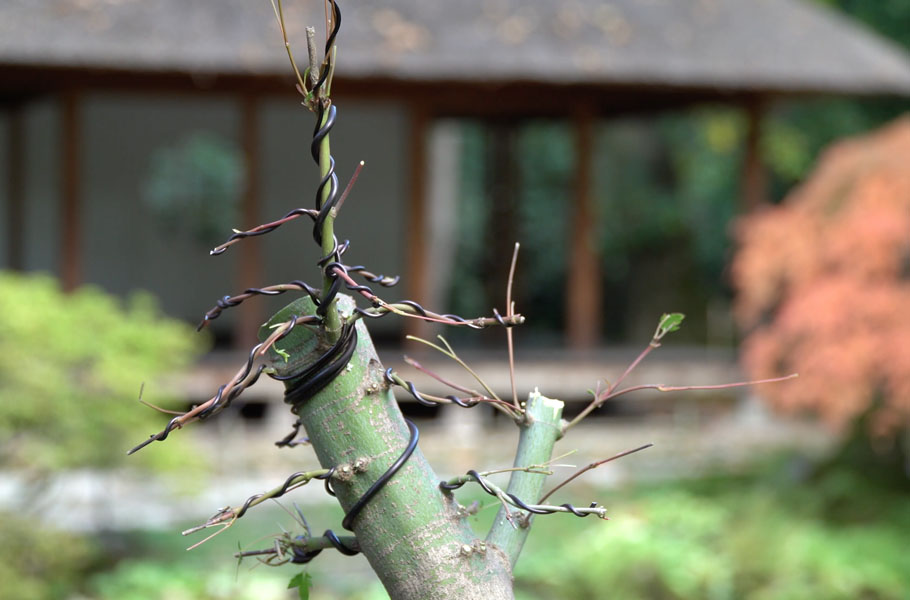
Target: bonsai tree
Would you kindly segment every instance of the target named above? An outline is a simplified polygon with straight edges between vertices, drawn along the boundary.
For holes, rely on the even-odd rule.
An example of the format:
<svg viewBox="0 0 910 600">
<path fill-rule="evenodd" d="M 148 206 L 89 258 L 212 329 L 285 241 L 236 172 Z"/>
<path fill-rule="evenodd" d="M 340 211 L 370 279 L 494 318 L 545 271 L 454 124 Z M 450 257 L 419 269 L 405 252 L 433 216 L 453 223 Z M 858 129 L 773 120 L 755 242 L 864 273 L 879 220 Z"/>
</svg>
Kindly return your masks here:
<svg viewBox="0 0 910 600">
<path fill-rule="evenodd" d="M 314 536 L 301 517 L 301 532 L 281 534 L 268 549 L 240 553 L 272 564 L 308 562 L 330 547 L 344 554 L 364 553 L 392 598 L 430 600 L 478 598 L 489 600 L 512 598 L 512 567 L 518 559 L 535 516 L 564 513 L 553 518 L 605 517 L 606 509 L 594 502 L 587 506 L 548 503 L 549 498 L 577 476 L 611 460 L 647 448 L 650 443 L 589 464 L 545 492 L 554 444 L 598 407 L 618 395 L 647 387 L 661 390 L 690 389 L 656 385 L 621 387 L 627 375 L 683 321 L 683 314 L 663 314 L 649 344 L 614 383 L 598 385 L 588 406 L 570 422 L 562 418 L 563 402 L 533 391 L 521 401 L 513 383 L 512 398 L 501 398 L 480 379 L 472 383 L 441 381 L 453 390 L 445 398 L 421 392 L 400 373 L 384 368 L 372 344 L 366 321 L 392 316 L 468 328 L 504 327 L 510 358 L 512 354 L 511 328 L 525 322 L 512 301 L 510 274 L 504 310 L 477 319 L 436 313 L 411 300 L 387 302 L 373 288 L 392 286 L 398 281 L 343 262 L 349 242 L 339 243 L 334 226 L 359 171 L 359 167 L 342 193 L 331 149 L 331 132 L 339 113 L 330 93 L 342 12 L 335 0 L 327 0 L 327 37 L 320 59 L 313 28 L 307 29 L 308 67 L 300 69 L 290 48 L 280 0 L 273 5 L 304 106 L 316 115 L 310 151 L 321 176 L 312 208 L 295 208 L 277 220 L 235 233 L 211 253 L 217 256 L 248 237 L 267 234 L 303 216 L 313 221 L 314 257 L 323 274 L 319 287 L 300 281 L 249 289 L 219 301 L 205 316 L 200 328 L 224 311 L 255 296 L 295 292 L 302 295 L 264 323 L 246 361 L 210 400 L 172 419 L 167 426 L 131 451 L 165 439 L 176 429 L 218 414 L 264 373 L 285 383 L 285 400 L 297 418 L 293 431 L 277 443 L 279 447 L 311 446 L 320 464 L 293 474 L 275 488 L 218 511 L 204 523 L 183 533 L 212 528 L 223 531 L 257 505 L 318 479 L 345 510 L 342 536 L 331 530 Z M 467 410 L 487 403 L 513 422 L 521 432 L 506 490 L 489 480 L 490 471 L 474 471 L 441 481 L 419 449 L 417 426 L 403 417 L 392 392 L 399 387 L 424 405 L 454 404 Z M 502 504 L 491 527 L 484 537 L 474 533 L 467 519 L 471 511 L 456 500 L 458 488 L 475 484 Z M 439 343 L 421 340 L 473 372 L 443 338 Z M 304 593 L 309 581 L 302 575 L 291 581 Z M 514 275 L 517 244 L 510 269 Z"/>
</svg>

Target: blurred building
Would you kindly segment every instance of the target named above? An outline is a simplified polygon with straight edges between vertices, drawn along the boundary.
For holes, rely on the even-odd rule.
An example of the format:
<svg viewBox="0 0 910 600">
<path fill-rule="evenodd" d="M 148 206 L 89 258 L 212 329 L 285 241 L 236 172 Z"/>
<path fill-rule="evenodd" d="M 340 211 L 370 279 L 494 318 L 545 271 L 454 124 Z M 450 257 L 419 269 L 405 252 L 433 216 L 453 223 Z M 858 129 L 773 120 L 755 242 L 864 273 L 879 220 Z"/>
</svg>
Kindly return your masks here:
<svg viewBox="0 0 910 600">
<path fill-rule="evenodd" d="M 742 106 L 751 119 L 742 175 L 742 207 L 754 207 L 765 194 L 757 142 L 762 110 L 779 98 L 823 94 L 910 94 L 910 58 L 872 33 L 812 3 L 794 0 L 631 0 L 416 2 L 394 0 L 379 4 L 345 3 L 333 94 L 340 116 L 331 140 L 343 186 L 360 159 L 367 165 L 344 209 L 338 235 L 354 240 L 347 261 L 404 277 L 401 290 L 389 294 L 441 307 L 452 266 L 460 155 L 458 118 L 478 119 L 502 140 L 490 156 L 494 205 L 507 207 L 515 198 L 509 182 L 514 129 L 526 119 L 544 117 L 573 123 L 574 170 L 571 189 L 551 206 L 571 229 L 565 281 L 548 283 L 566 296 L 565 335 L 571 348 L 591 347 L 599 342 L 602 290 L 592 211 L 592 130 L 598 120 L 710 102 Z M 7 0 L 0 5 L 0 211 L 4 241 L 0 248 L 0 267 L 55 272 L 69 289 L 88 281 L 120 294 L 139 288 L 154 291 L 170 314 L 196 320 L 221 297 L 249 287 L 318 276 L 308 222 L 289 224 L 276 233 L 210 258 L 207 250 L 231 232 L 279 217 L 295 206 L 312 206 L 317 175 L 308 153 L 313 117 L 301 107 L 269 1 Z M 281 298 L 230 310 L 213 325 L 223 338 L 244 341 Z M 304 25 L 324 23 L 323 4 L 312 0 L 285 6 L 289 35 L 299 60 L 305 55 Z M 488 231 L 485 250 L 507 269 L 512 243 L 506 210 Z M 377 321 L 379 335 L 400 335 L 401 321 Z M 173 210 L 185 198 L 194 198 L 192 215 Z"/>
</svg>

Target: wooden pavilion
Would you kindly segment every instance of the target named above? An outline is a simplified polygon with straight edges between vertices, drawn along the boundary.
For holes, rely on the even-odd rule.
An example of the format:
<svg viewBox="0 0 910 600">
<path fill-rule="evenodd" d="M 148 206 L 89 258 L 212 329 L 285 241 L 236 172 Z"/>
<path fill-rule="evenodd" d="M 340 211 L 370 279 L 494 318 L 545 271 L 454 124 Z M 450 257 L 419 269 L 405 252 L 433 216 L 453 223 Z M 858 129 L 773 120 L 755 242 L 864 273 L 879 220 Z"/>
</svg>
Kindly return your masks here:
<svg viewBox="0 0 910 600">
<path fill-rule="evenodd" d="M 910 61 L 904 53 L 848 19 L 809 2 L 797 0 L 579 0 L 466 0 L 459 2 L 391 0 L 380 3 L 343 3 L 342 48 L 332 92 L 338 100 L 393 102 L 405 106 L 408 117 L 405 279 L 408 298 L 421 299 L 427 292 L 427 132 L 430 124 L 442 117 L 508 118 L 559 117 L 574 122 L 576 153 L 567 293 L 567 341 L 574 348 L 596 344 L 601 300 L 597 251 L 592 243 L 592 122 L 624 113 L 654 111 L 707 102 L 739 105 L 748 111 L 750 123 L 742 181 L 744 208 L 758 204 L 764 194 L 758 146 L 761 113 L 769 103 L 784 97 L 827 94 L 910 95 Z M 84 281 L 81 100 L 87 92 L 104 91 L 228 96 L 239 104 L 247 178 L 242 204 L 245 226 L 267 219 L 258 202 L 261 160 L 258 154 L 259 108 L 264 96 L 293 93 L 293 84 L 268 0 L 156 0 L 7 0 L 0 5 L 0 102 L 7 122 L 5 208 L 6 267 L 23 268 L 25 203 L 23 109 L 39 98 L 59 97 L 59 227 L 49 235 L 59 240 L 57 266 L 66 289 Z M 303 55 L 303 27 L 324 22 L 322 1 L 286 2 L 288 29 Z M 236 288 L 262 283 L 262 260 L 253 245 L 240 258 Z M 250 309 L 241 323 L 250 331 L 262 318 Z"/>
</svg>

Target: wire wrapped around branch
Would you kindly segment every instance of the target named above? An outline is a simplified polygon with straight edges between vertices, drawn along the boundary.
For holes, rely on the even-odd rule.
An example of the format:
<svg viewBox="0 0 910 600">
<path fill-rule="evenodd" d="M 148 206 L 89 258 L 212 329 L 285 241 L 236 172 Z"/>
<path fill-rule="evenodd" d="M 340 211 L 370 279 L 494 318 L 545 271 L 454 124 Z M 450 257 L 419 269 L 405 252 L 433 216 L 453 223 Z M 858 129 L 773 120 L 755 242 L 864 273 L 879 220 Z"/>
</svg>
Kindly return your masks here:
<svg viewBox="0 0 910 600">
<path fill-rule="evenodd" d="M 311 561 L 326 548 L 334 548 L 345 555 L 352 556 L 360 553 L 360 544 L 354 536 L 338 536 L 331 530 L 326 530 L 322 536 L 299 535 L 293 538 L 283 539 L 270 548 L 259 550 L 237 552 L 234 556 L 238 558 L 267 556 L 269 558 L 259 560 L 269 565 L 275 566 L 289 562 L 296 564 L 305 564 Z M 290 560 L 284 559 L 283 555 L 291 555 Z"/>
<path fill-rule="evenodd" d="M 355 308 L 356 316 L 370 318 L 381 318 L 388 314 L 393 313 L 403 316 L 417 317 L 427 321 L 456 326 L 464 326 L 474 329 L 484 329 L 488 327 L 498 325 L 506 327 L 511 327 L 524 323 L 525 319 L 522 315 L 518 314 L 504 317 L 498 314 L 493 317 L 484 317 L 469 319 L 453 314 L 440 314 L 429 311 L 419 304 L 410 300 L 403 300 L 396 303 L 384 303 L 380 306 L 367 309 Z"/>
<path fill-rule="evenodd" d="M 346 266 L 347 273 L 357 273 L 372 283 L 376 283 L 384 287 L 391 287 L 397 285 L 400 280 L 400 276 L 388 276 L 381 274 L 375 274 L 367 270 L 362 264 L 357 266 Z"/>
<path fill-rule="evenodd" d="M 330 481 L 335 472 L 335 468 L 306 472 L 297 472 L 289 476 L 283 484 L 269 491 L 253 495 L 246 499 L 239 508 L 227 507 L 219 510 L 202 525 L 188 529 L 181 533 L 185 536 L 206 528 L 218 525 L 228 521 L 235 521 L 243 517 L 249 509 L 270 499 L 276 499 L 314 479 L 324 480 L 326 492 L 333 496 L 335 491 L 331 488 Z"/>
<path fill-rule="evenodd" d="M 285 381 L 292 380 L 297 380 L 294 384 L 286 389 L 284 398 L 286 403 L 291 404 L 296 412 L 300 405 L 328 385 L 347 365 L 355 350 L 358 338 L 355 325 L 345 324 L 337 342 L 311 364 L 300 372 L 282 376 L 270 375 L 273 379 Z"/>
<path fill-rule="evenodd" d="M 295 208 L 277 220 L 257 226 L 247 231 L 236 231 L 229 237 L 227 241 L 211 250 L 209 254 L 213 256 L 222 254 L 232 245 L 243 239 L 267 234 L 275 230 L 282 225 L 301 216 L 309 216 L 314 221 L 318 215 L 318 211 L 310 209 L 300 208 Z"/>
<path fill-rule="evenodd" d="M 291 552 L 293 557 L 291 562 L 295 564 L 307 564 L 320 554 L 324 547 L 313 547 L 311 543 L 312 538 L 307 539 L 305 536 L 296 536 L 295 543 L 291 545 Z M 356 538 L 346 543 L 341 540 L 341 538 L 330 529 L 326 530 L 321 538 L 326 540 L 329 544 L 341 553 L 348 556 L 353 556 L 361 552 L 358 544 L 356 544 Z"/>
<path fill-rule="evenodd" d="M 339 186 L 338 178 L 335 172 L 335 159 L 330 153 L 327 157 L 327 167 L 317 187 L 315 195 L 315 207 L 318 211 L 313 226 L 312 235 L 317 244 L 322 248 L 325 226 L 329 218 L 334 218 L 334 210 L 339 200 L 338 192 Z M 320 159 L 320 152 L 322 143 L 329 135 L 336 121 L 337 109 L 333 104 L 326 105 L 319 101 L 318 105 L 316 123 L 311 144 L 311 153 L 316 164 L 321 166 Z M 334 249 L 322 257 L 319 263 L 323 264 L 331 260 L 340 260 L 340 254 L 337 250 L 337 241 Z"/>
<path fill-rule="evenodd" d="M 368 503 L 388 482 L 404 465 L 414 452 L 417 446 L 419 438 L 419 431 L 415 424 L 407 419 L 404 420 L 409 430 L 410 436 L 409 442 L 401 454 L 396 460 L 376 481 L 351 508 L 346 515 L 342 522 L 342 526 L 349 531 L 353 531 L 353 525 L 354 521 L 359 514 Z"/>
<path fill-rule="evenodd" d="M 262 288 L 249 288 L 240 294 L 233 296 L 226 295 L 217 301 L 216 306 L 206 312 L 202 320 L 197 326 L 198 332 L 209 322 L 219 317 L 223 310 L 237 306 L 245 300 L 257 295 L 274 296 L 282 294 L 288 291 L 303 291 L 313 300 L 314 304 L 319 305 L 319 291 L 301 280 L 294 280 L 284 284 L 279 284 Z"/>
<path fill-rule="evenodd" d="M 593 502 L 587 507 L 576 507 L 568 502 L 558 506 L 550 505 L 528 504 L 513 494 L 506 492 L 482 476 L 475 470 L 469 470 L 466 475 L 447 481 L 440 482 L 439 486 L 442 490 L 451 491 L 460 488 L 466 483 L 472 480 L 478 483 L 485 492 L 529 513 L 538 514 L 551 514 L 559 512 L 567 512 L 579 517 L 586 517 L 592 514 L 606 520 L 606 508 L 597 506 L 597 502 Z"/>
<path fill-rule="evenodd" d="M 248 509 L 268 499 L 274 499 L 282 496 L 289 491 L 314 479 L 324 479 L 326 491 L 334 497 L 335 493 L 329 484 L 338 467 L 314 472 L 297 472 L 288 477 L 282 485 L 270 491 L 249 497 L 239 509 L 228 508 L 220 510 L 203 525 L 184 531 L 184 536 L 208 527 L 223 525 L 223 530 L 246 513 Z M 410 435 L 409 441 L 402 453 L 353 505 L 342 520 L 342 527 L 353 532 L 353 524 L 357 517 L 370 501 L 392 478 L 406 463 L 416 449 L 419 438 L 419 431 L 414 423 L 405 419 Z M 323 535 L 330 544 L 344 554 L 353 555 L 359 552 L 359 548 L 344 544 L 332 530 L 326 530 Z M 304 543 L 305 549 L 293 553 L 294 557 L 291 562 L 302 564 L 308 562 L 317 556 L 324 546 L 307 548 Z M 305 542 L 310 539 L 308 527 L 307 535 L 295 537 L 296 541 Z M 273 554 L 269 551 L 256 551 L 242 555 L 250 555 Z"/>
<path fill-rule="evenodd" d="M 227 384 L 223 384 L 212 398 L 187 412 L 172 418 L 162 431 L 152 435 L 146 440 L 129 450 L 127 454 L 132 454 L 155 441 L 164 441 L 173 430 L 178 429 L 191 422 L 208 418 L 222 411 L 246 389 L 255 384 L 261 374 L 266 367 L 260 364 L 253 373 L 255 359 L 276 342 L 288 335 L 298 323 L 314 321 L 316 317 L 310 316 L 297 317 L 293 315 L 290 320 L 268 338 L 251 349 L 244 364 Z"/>
<path fill-rule="evenodd" d="M 424 406 L 433 407 L 443 404 L 440 400 L 426 395 L 419 392 L 413 382 L 405 380 L 395 373 L 392 368 L 386 368 L 384 375 L 386 381 L 392 385 L 397 385 L 407 390 L 410 395 L 418 402 Z M 454 395 L 448 395 L 444 399 L 464 408 L 470 408 L 475 406 L 483 400 L 477 397 L 467 398 L 460 398 Z M 486 399 L 490 401 L 496 401 L 493 399 Z"/>
</svg>

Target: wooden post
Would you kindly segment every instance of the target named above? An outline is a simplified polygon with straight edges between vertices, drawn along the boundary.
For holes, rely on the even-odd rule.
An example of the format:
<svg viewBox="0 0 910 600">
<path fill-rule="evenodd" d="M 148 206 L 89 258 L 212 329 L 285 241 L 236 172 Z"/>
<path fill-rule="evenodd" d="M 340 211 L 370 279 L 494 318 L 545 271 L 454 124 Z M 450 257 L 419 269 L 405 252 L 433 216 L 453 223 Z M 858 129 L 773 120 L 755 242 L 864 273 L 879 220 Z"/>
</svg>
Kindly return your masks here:
<svg viewBox="0 0 910 600">
<path fill-rule="evenodd" d="M 81 197 L 80 193 L 81 177 L 81 167 L 79 157 L 81 146 L 81 129 L 79 120 L 80 98 L 76 91 L 67 91 L 62 95 L 61 118 L 61 190 L 60 221 L 61 239 L 59 264 L 62 287 L 64 291 L 73 291 L 82 281 L 82 264 Z"/>
<path fill-rule="evenodd" d="M 405 216 L 406 222 L 405 239 L 407 240 L 405 261 L 406 289 L 407 298 L 422 303 L 426 301 L 429 283 L 428 271 L 430 267 L 427 261 L 428 252 L 427 223 L 427 169 L 428 133 L 430 118 L 427 108 L 422 105 L 412 105 L 410 113 L 410 124 L 408 149 L 409 187 Z M 406 334 L 424 337 L 430 329 L 429 324 L 415 319 L 406 319 L 404 328 Z M 438 307 L 429 307 L 435 311 Z"/>
<path fill-rule="evenodd" d="M 500 312 L 505 312 L 505 292 L 514 244 L 519 241 L 520 205 L 522 179 L 520 169 L 520 142 L 521 120 L 500 117 L 485 122 L 486 138 L 484 180 L 487 217 L 483 240 L 484 250 L 480 266 L 480 273 L 485 302 L 485 311 L 489 312 L 492 307 L 499 307 Z M 514 294 L 520 303 L 523 275 L 520 269 L 515 275 Z"/>
<path fill-rule="evenodd" d="M 747 105 L 746 109 L 748 124 L 741 183 L 741 207 L 744 213 L 752 212 L 767 202 L 767 174 L 762 162 L 760 149 L 761 133 L 761 123 L 764 111 L 764 103 L 759 99 L 755 99 Z"/>
<path fill-rule="evenodd" d="M 7 149 L 7 193 L 8 201 L 6 243 L 7 247 L 7 265 L 9 269 L 20 271 L 24 269 L 24 172 L 25 160 L 24 119 L 22 106 L 17 104 L 9 110 L 9 131 Z"/>
<path fill-rule="evenodd" d="M 259 153 L 259 107 L 258 98 L 252 94 L 247 94 L 242 97 L 241 108 L 241 139 L 244 161 L 244 186 L 241 202 L 242 228 L 251 228 L 259 224 L 261 220 L 258 195 L 260 174 Z M 242 349 L 246 349 L 257 343 L 257 335 L 259 327 L 265 320 L 265 313 L 260 302 L 252 301 L 241 304 L 236 308 L 238 315 L 234 339 L 235 345 Z M 251 287 L 260 287 L 265 284 L 263 276 L 261 244 L 254 242 L 245 244 L 238 256 L 238 265 L 237 280 L 238 292 Z"/>
<path fill-rule="evenodd" d="M 590 105 L 578 105 L 573 116 L 575 143 L 575 169 L 572 212 L 569 233 L 570 247 L 566 289 L 566 309 L 567 345 L 573 349 L 591 349 L 599 343 L 602 323 L 602 281 L 597 239 L 592 187 L 593 181 L 592 164 L 593 160 L 595 113 Z"/>
</svg>

